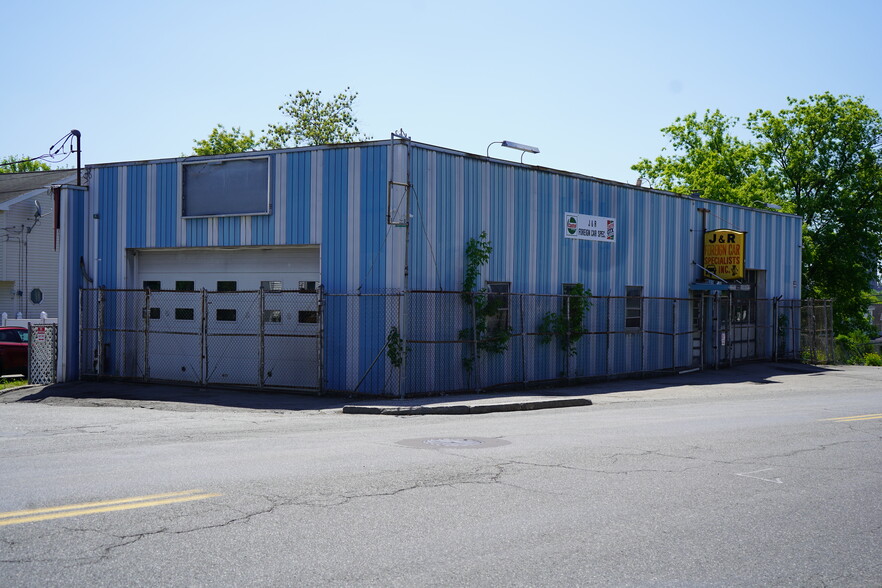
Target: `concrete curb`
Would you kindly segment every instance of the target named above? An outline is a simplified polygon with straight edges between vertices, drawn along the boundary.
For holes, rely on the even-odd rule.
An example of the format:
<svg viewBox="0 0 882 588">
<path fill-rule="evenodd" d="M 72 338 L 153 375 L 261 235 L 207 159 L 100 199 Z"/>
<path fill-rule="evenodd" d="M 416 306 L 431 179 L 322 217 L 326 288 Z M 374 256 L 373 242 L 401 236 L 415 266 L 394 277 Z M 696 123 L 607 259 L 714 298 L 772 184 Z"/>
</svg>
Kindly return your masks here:
<svg viewBox="0 0 882 588">
<path fill-rule="evenodd" d="M 482 414 L 497 412 L 508 412 L 585 406 L 593 405 L 589 398 L 576 397 L 566 398 L 490 404 L 460 404 L 438 405 L 398 406 L 383 406 L 347 405 L 342 408 L 342 412 L 346 414 L 361 414 L 402 416 L 433 415 L 445 414 L 449 415 Z"/>
</svg>

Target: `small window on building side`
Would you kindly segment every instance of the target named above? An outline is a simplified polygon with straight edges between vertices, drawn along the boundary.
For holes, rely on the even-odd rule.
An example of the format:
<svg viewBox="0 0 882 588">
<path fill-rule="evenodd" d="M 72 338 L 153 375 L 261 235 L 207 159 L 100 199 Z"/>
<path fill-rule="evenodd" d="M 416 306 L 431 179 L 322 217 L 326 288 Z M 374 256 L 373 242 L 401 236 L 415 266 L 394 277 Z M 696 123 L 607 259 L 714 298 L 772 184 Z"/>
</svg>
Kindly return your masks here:
<svg viewBox="0 0 882 588">
<path fill-rule="evenodd" d="M 488 288 L 490 293 L 488 295 L 488 307 L 494 311 L 493 315 L 489 317 L 487 321 L 488 329 L 491 332 L 508 329 L 510 325 L 509 318 L 510 282 L 488 282 Z"/>
<path fill-rule="evenodd" d="M 161 312 L 160 308 L 150 307 L 152 308 L 146 309 L 145 314 L 152 320 L 161 319 Z"/>
<path fill-rule="evenodd" d="M 236 321 L 236 309 L 216 309 L 216 321 Z"/>
<path fill-rule="evenodd" d="M 314 324 L 318 323 L 318 311 L 298 311 L 298 323 L 310 323 Z"/>
<path fill-rule="evenodd" d="M 626 329 L 638 329 L 642 328 L 642 307 L 643 287 L 639 286 L 626 286 L 626 293 L 625 316 L 625 325 Z"/>
<path fill-rule="evenodd" d="M 313 281 L 299 281 L 299 290 L 302 292 L 316 292 L 317 286 L 317 282 Z"/>
<path fill-rule="evenodd" d="M 161 281 L 143 281 L 143 289 L 148 290 L 154 291 L 158 291 L 162 289 L 161 286 Z"/>
<path fill-rule="evenodd" d="M 175 281 L 175 291 L 195 291 L 195 285 L 194 281 Z"/>
<path fill-rule="evenodd" d="M 282 314 L 280 310 L 264 310 L 264 323 L 282 323 Z"/>
<path fill-rule="evenodd" d="M 194 320 L 194 309 L 190 308 L 175 308 L 175 320 Z"/>
<path fill-rule="evenodd" d="M 43 300 L 43 293 L 41 289 L 36 288 L 31 291 L 30 295 L 30 299 L 33 304 L 40 304 Z"/>
<path fill-rule="evenodd" d="M 233 292 L 237 291 L 237 281 L 217 281 L 217 292 Z"/>
<path fill-rule="evenodd" d="M 261 288 L 266 292 L 282 292 L 282 281 L 261 281 Z"/>
</svg>

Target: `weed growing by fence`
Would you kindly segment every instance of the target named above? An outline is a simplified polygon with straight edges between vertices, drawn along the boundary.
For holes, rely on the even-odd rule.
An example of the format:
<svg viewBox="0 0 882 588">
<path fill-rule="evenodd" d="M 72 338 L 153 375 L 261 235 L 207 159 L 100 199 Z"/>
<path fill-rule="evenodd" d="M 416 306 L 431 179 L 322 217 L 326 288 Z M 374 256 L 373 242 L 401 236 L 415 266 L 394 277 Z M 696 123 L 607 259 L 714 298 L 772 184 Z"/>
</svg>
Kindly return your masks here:
<svg viewBox="0 0 882 588">
<path fill-rule="evenodd" d="M 556 337 L 562 350 L 574 357 L 577 353 L 577 344 L 583 334 L 582 325 L 586 314 L 592 305 L 590 301 L 591 292 L 581 284 L 575 284 L 570 288 L 564 301 L 565 307 L 560 313 L 550 312 L 546 313 L 539 324 L 540 340 L 543 344 L 548 344 Z"/>
</svg>

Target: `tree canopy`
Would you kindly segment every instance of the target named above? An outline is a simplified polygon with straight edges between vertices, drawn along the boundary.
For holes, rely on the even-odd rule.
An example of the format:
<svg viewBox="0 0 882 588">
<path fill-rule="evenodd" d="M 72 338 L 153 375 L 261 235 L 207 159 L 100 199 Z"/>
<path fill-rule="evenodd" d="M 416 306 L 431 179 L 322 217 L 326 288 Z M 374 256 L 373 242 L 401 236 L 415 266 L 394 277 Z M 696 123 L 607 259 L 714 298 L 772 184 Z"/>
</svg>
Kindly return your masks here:
<svg viewBox="0 0 882 588">
<path fill-rule="evenodd" d="M 279 148 L 310 145 L 345 143 L 368 139 L 360 132 L 357 125 L 357 119 L 353 113 L 354 102 L 358 95 L 347 87 L 344 92 L 338 94 L 326 102 L 321 99 L 321 93 L 309 90 L 299 91 L 294 95 L 289 95 L 289 99 L 279 106 L 279 110 L 293 121 L 269 125 L 262 143 L 268 148 Z"/>
<path fill-rule="evenodd" d="M 194 154 L 199 155 L 208 155 L 237 153 L 252 150 L 258 147 L 259 142 L 255 137 L 254 132 L 250 131 L 243 133 L 239 127 L 232 127 L 229 131 L 222 124 L 218 124 L 211 132 L 207 139 L 195 140 Z"/>
<path fill-rule="evenodd" d="M 11 155 L 0 160 L 0 173 L 14 173 L 40 171 L 48 171 L 52 169 L 49 165 L 41 161 L 37 160 L 21 155 Z"/>
<path fill-rule="evenodd" d="M 644 158 L 632 167 L 655 187 L 685 194 L 699 191 L 703 197 L 749 206 L 759 201 L 782 205 L 785 211 L 797 214 L 804 218 L 803 297 L 833 298 L 835 326 L 840 333 L 867 326 L 866 313 L 871 281 L 879 273 L 882 256 L 882 117 L 859 98 L 825 93 L 798 100 L 788 97 L 788 107 L 777 113 L 760 109 L 749 115 L 744 128 L 754 139 L 742 140 L 732 134 L 740 119 L 723 116 L 719 111 L 706 111 L 702 118 L 693 112 L 661 130 L 671 142 L 672 152 L 651 160 Z"/>
<path fill-rule="evenodd" d="M 287 100 L 277 108 L 289 119 L 279 123 L 269 123 L 262 136 L 256 136 L 254 131 L 243 132 L 240 127 L 233 127 L 229 130 L 219 123 L 211 132 L 208 138 L 194 141 L 194 155 L 205 155 L 234 153 L 260 149 L 273 149 L 311 145 L 346 143 L 370 139 L 360 132 L 354 110 L 354 102 L 358 95 L 347 88 L 327 101 L 322 100 L 321 91 L 303 90 L 289 95 Z"/>
</svg>

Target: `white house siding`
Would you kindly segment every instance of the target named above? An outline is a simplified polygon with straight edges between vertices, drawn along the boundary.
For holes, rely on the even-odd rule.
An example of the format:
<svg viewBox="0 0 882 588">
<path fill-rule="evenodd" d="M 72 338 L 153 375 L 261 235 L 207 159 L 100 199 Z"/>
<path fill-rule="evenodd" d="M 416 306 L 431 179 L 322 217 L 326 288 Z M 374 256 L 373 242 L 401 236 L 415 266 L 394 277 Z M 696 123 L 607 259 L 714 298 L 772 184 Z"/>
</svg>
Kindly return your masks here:
<svg viewBox="0 0 882 588">
<path fill-rule="evenodd" d="M 0 312 L 7 312 L 12 318 L 20 311 L 24 318 L 39 318 L 41 312 L 46 312 L 49 317 L 57 318 L 58 306 L 58 256 L 53 244 L 54 234 L 54 200 L 49 189 L 43 188 L 31 194 L 24 200 L 11 205 L 9 210 L 1 212 L 3 226 L 9 236 L 1 245 L 3 268 L 2 281 L 14 282 L 13 286 L 0 292 Z M 33 304 L 30 299 L 30 292 L 38 287 L 43 293 L 43 301 L 39 304 Z M 23 267 L 21 253 L 23 238 L 27 243 L 27 268 Z M 43 215 L 35 225 L 35 201 L 39 201 Z M 29 234 L 26 230 L 33 226 Z M 18 291 L 22 292 L 21 296 L 16 295 Z"/>
</svg>

